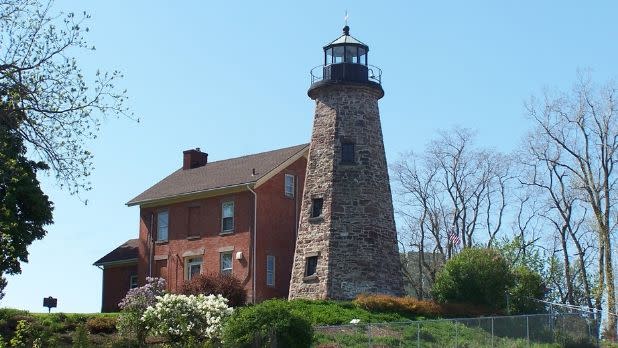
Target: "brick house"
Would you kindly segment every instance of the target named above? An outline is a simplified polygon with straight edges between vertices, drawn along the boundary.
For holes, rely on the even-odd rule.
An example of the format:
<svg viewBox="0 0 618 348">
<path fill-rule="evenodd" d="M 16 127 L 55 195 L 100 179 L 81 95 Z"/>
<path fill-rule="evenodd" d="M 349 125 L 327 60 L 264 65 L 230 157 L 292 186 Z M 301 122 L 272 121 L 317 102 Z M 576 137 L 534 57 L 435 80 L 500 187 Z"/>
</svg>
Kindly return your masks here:
<svg viewBox="0 0 618 348">
<path fill-rule="evenodd" d="M 183 151 L 183 166 L 130 201 L 126 205 L 140 207 L 139 238 L 129 240 L 94 263 L 103 270 L 102 312 L 116 311 L 119 302 L 130 288 L 143 284 L 147 276 L 164 277 L 167 281 L 169 291 L 175 291 L 195 274 L 215 272 L 231 273 L 239 279 L 247 291 L 248 301 L 256 302 L 275 297 L 286 298 L 288 294 L 307 160 L 309 144 L 304 144 L 277 150 L 208 163 L 208 155 L 198 149 Z"/>
</svg>

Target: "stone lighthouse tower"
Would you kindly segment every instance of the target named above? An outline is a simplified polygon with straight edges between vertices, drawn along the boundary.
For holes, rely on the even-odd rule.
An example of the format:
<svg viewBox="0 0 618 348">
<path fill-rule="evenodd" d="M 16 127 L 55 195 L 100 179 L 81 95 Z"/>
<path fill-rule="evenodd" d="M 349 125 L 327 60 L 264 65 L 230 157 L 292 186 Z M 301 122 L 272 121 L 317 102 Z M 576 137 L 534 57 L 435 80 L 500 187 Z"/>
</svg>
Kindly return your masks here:
<svg viewBox="0 0 618 348">
<path fill-rule="evenodd" d="M 312 84 L 307 94 L 316 102 L 315 112 L 302 205 L 289 294 L 289 298 L 330 299 L 351 299 L 362 293 L 403 295 L 404 290 L 396 236 L 391 193 L 377 101 L 385 95 L 381 85 L 381 70 L 368 64 L 368 46 L 351 36 L 346 25 L 341 36 L 324 47 L 324 64 L 312 69 Z"/>
</svg>

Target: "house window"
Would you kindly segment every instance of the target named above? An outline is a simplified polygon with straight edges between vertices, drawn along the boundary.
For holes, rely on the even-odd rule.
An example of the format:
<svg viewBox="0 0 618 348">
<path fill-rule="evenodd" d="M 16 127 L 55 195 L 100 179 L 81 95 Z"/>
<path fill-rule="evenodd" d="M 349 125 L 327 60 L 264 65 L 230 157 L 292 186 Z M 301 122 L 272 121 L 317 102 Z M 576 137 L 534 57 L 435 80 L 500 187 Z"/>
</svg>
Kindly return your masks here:
<svg viewBox="0 0 618 348">
<path fill-rule="evenodd" d="M 355 147 L 354 143 L 343 143 L 341 146 L 341 163 L 347 164 L 351 164 L 355 163 Z"/>
<path fill-rule="evenodd" d="M 322 215 L 323 199 L 321 198 L 315 198 L 312 200 L 312 204 L 311 217 L 318 217 Z"/>
<path fill-rule="evenodd" d="M 169 214 L 167 210 L 166 211 L 162 211 L 158 212 L 157 217 L 157 240 L 160 241 L 167 241 L 168 239 L 168 234 Z"/>
<path fill-rule="evenodd" d="M 285 183 L 284 188 L 285 196 L 290 198 L 294 197 L 294 183 L 295 179 L 293 175 L 287 174 L 285 174 Z"/>
<path fill-rule="evenodd" d="M 194 207 L 189 207 L 188 210 L 188 232 L 187 236 L 190 237 L 199 237 L 200 235 L 199 224 L 200 212 L 200 208 L 201 207 L 198 206 Z"/>
<path fill-rule="evenodd" d="M 220 273 L 230 275 L 232 274 L 232 252 L 224 252 L 220 253 Z"/>
<path fill-rule="evenodd" d="M 136 275 L 131 275 L 130 278 L 130 282 L 129 287 L 130 289 L 137 288 L 138 286 L 138 276 Z"/>
<path fill-rule="evenodd" d="M 317 274 L 316 273 L 318 258 L 318 256 L 311 256 L 306 258 L 305 276 L 309 276 Z"/>
<path fill-rule="evenodd" d="M 275 284 L 275 256 L 269 255 L 267 255 L 266 270 L 266 282 L 267 286 L 274 286 Z"/>
<path fill-rule="evenodd" d="M 222 204 L 222 232 L 230 232 L 234 230 L 234 202 L 226 202 Z"/>
<path fill-rule="evenodd" d="M 201 272 L 202 261 L 202 257 L 188 257 L 190 258 L 186 258 L 186 272 L 185 277 L 186 275 L 186 280 L 190 280 L 195 276 L 200 274 Z"/>
</svg>

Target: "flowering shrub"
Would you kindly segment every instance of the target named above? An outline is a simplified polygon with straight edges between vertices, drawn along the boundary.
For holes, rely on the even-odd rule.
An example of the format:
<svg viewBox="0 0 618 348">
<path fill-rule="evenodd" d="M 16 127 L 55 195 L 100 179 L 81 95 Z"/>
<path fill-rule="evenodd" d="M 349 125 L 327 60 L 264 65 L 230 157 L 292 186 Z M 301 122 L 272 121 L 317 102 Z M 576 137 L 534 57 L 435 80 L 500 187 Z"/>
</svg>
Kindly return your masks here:
<svg viewBox="0 0 618 348">
<path fill-rule="evenodd" d="M 157 301 L 157 296 L 163 295 L 167 284 L 163 278 L 152 278 L 148 277 L 144 286 L 129 290 L 125 298 L 118 304 L 122 311 L 117 321 L 118 330 L 123 337 L 130 338 L 135 338 L 142 346 L 145 342 L 147 330 L 145 323 L 140 319 L 147 308 L 155 305 Z"/>
<path fill-rule="evenodd" d="M 154 306 L 147 308 L 141 319 L 154 334 L 166 337 L 169 343 L 175 343 L 181 346 L 203 340 L 217 341 L 221 338 L 222 321 L 233 313 L 233 309 L 227 305 L 227 299 L 219 295 L 189 295 L 168 294 L 157 298 L 157 302 Z"/>
<path fill-rule="evenodd" d="M 166 281 L 162 278 L 155 278 L 147 277 L 145 286 L 134 288 L 129 290 L 124 298 L 118 305 L 121 310 L 130 311 L 143 311 L 147 308 L 154 305 L 156 302 L 156 297 L 164 294 L 166 286 Z"/>
</svg>

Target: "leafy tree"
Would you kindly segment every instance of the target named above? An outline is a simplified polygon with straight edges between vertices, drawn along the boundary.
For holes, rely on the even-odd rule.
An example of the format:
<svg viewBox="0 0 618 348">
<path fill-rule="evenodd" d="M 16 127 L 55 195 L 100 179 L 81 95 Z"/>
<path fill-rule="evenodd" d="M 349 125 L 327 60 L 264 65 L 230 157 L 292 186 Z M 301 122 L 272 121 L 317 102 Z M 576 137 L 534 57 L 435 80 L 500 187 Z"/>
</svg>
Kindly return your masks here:
<svg viewBox="0 0 618 348">
<path fill-rule="evenodd" d="M 543 311 L 544 307 L 543 303 L 538 301 L 543 299 L 545 296 L 545 285 L 539 273 L 535 272 L 529 268 L 524 266 L 519 266 L 513 269 L 513 284 L 508 291 L 509 295 L 509 299 L 508 310 L 510 314 L 524 314 L 539 313 Z"/>
<path fill-rule="evenodd" d="M 3 277 L 4 274 L 16 274 L 21 272 L 20 262 L 26 262 L 28 258 L 27 248 L 34 240 L 41 239 L 46 233 L 43 226 L 52 223 L 52 215 L 53 205 L 42 191 L 36 176 L 37 171 L 47 169 L 46 163 L 30 161 L 26 157 L 26 150 L 13 122 L 21 117 L 13 115 L 22 113 L 21 111 L 12 109 L 3 103 L 0 107 L 0 248 L 2 252 L 0 256 L 0 299 L 3 295 L 3 290 L 6 285 L 6 281 Z"/>
<path fill-rule="evenodd" d="M 122 76 L 117 70 L 109 73 L 97 71 L 93 79 L 88 81 L 80 68 L 74 53 L 85 50 L 94 50 L 94 46 L 89 45 L 85 38 L 88 29 L 85 25 L 90 16 L 85 13 L 78 15 L 73 13 L 57 14 L 52 11 L 52 1 L 22 0 L 2 0 L 0 6 L 0 100 L 21 112 L 22 122 L 14 123 L 16 135 L 21 138 L 28 148 L 50 167 L 60 184 L 75 194 L 91 188 L 91 184 L 87 179 L 92 169 L 92 155 L 86 148 L 87 141 L 97 136 L 102 117 L 106 114 L 127 114 L 125 91 L 118 91 L 115 85 L 116 80 Z"/>
<path fill-rule="evenodd" d="M 92 155 L 87 148 L 88 141 L 96 137 L 103 117 L 108 114 L 127 115 L 125 91 L 118 91 L 114 83 L 122 76 L 118 71 L 93 73 L 93 79 L 87 79 L 80 68 L 75 53 L 95 49 L 84 38 L 89 29 L 84 25 L 90 16 L 85 13 L 78 15 L 73 13 L 59 14 L 52 12 L 52 0 L 1 0 L 0 5 L 0 103 L 1 118 L 0 185 L 0 245 L 2 253 L 0 257 L 0 293 L 7 282 L 1 275 L 20 273 L 19 263 L 27 261 L 27 246 L 45 235 L 44 225 L 52 223 L 52 204 L 40 189 L 36 176 L 38 170 L 50 169 L 60 185 L 74 195 L 92 188 L 88 178 L 92 169 Z"/>
<path fill-rule="evenodd" d="M 469 303 L 486 306 L 490 308 L 501 309 L 506 308 L 506 294 L 508 289 L 513 283 L 512 275 L 508 264 L 498 251 L 493 249 L 477 248 L 467 248 L 446 262 L 445 266 L 438 274 L 431 293 L 438 302 L 446 303 L 450 302 Z"/>
</svg>

